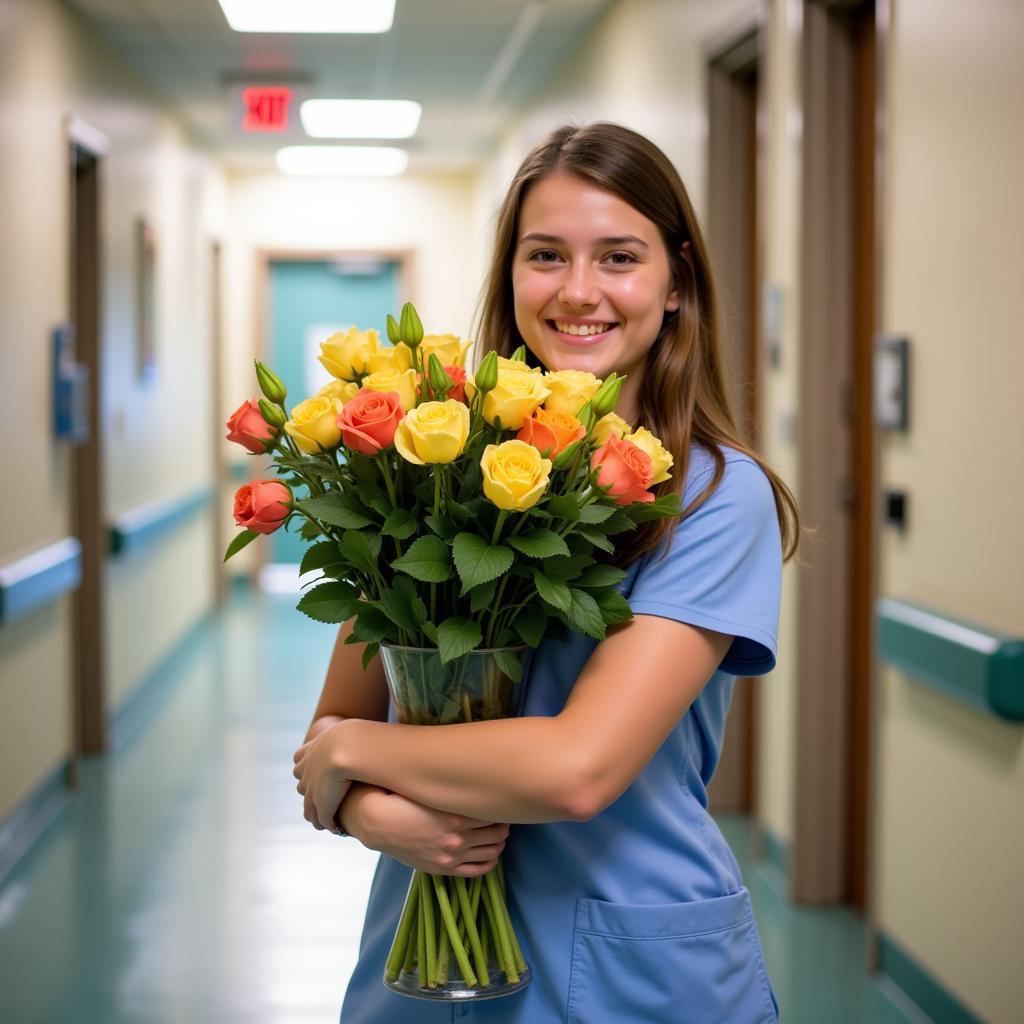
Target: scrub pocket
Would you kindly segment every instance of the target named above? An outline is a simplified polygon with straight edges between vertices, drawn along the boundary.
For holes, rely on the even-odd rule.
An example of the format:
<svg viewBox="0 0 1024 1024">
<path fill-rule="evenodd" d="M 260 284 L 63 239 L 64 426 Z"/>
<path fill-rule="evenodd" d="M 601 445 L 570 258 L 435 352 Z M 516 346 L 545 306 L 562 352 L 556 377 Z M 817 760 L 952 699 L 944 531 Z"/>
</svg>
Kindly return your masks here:
<svg viewBox="0 0 1024 1024">
<path fill-rule="evenodd" d="M 568 1024 L 596 1024 L 605 1020 L 625 1024 L 773 1024 L 779 1018 L 768 980 L 747 890 L 718 898 L 684 903 L 655 905 L 622 905 L 581 897 L 577 901 L 567 1013 Z"/>
</svg>

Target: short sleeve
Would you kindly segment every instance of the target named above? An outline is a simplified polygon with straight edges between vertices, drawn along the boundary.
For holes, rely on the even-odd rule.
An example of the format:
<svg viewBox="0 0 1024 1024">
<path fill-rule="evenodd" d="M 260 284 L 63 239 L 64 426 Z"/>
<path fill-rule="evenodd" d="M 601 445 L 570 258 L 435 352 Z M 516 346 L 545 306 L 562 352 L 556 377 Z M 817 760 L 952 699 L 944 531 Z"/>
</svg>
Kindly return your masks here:
<svg viewBox="0 0 1024 1024">
<path fill-rule="evenodd" d="M 782 566 L 780 535 L 774 497 L 768 478 L 755 462 L 744 456 L 728 459 L 721 482 L 704 504 L 677 525 L 668 556 L 659 551 L 645 557 L 628 598 L 633 613 L 654 615 L 728 634 L 735 637 L 718 670 L 737 676 L 755 676 L 770 672 L 775 667 Z M 684 506 L 707 485 L 710 473 L 702 473 L 686 491 Z"/>
</svg>

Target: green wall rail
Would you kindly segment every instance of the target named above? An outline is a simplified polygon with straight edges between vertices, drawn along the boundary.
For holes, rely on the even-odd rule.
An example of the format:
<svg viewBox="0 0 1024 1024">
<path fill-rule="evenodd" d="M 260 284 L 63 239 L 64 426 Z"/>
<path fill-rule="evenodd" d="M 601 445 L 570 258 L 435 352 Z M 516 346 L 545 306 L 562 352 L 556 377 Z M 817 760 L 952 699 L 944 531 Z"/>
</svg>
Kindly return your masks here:
<svg viewBox="0 0 1024 1024">
<path fill-rule="evenodd" d="M 81 579 L 81 548 L 77 539 L 68 537 L 0 566 L 0 625 L 6 625 L 55 600 L 65 593 L 78 587 Z"/>
<path fill-rule="evenodd" d="M 140 550 L 175 529 L 196 512 L 208 505 L 213 499 L 213 488 L 206 486 L 183 496 L 149 502 L 122 513 L 112 518 L 109 525 L 110 554 L 120 556 Z"/>
<path fill-rule="evenodd" d="M 946 616 L 932 609 L 910 602 L 887 598 L 877 601 L 875 608 L 878 652 L 881 659 L 918 679 L 931 684 L 953 698 L 1002 718 L 1018 721 L 1024 720 L 1024 636 L 1014 636 Z"/>
</svg>

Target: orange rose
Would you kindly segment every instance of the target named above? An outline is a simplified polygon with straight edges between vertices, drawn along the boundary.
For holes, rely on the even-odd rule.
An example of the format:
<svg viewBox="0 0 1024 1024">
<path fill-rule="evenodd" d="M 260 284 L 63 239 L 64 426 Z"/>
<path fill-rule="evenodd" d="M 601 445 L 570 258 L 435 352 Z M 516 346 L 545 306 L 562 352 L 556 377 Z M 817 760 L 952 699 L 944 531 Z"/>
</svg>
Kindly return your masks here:
<svg viewBox="0 0 1024 1024">
<path fill-rule="evenodd" d="M 290 489 L 280 481 L 254 480 L 236 490 L 234 501 L 234 519 L 238 525 L 254 532 L 264 534 L 272 533 L 282 526 L 290 513 L 287 503 L 293 498 Z"/>
<path fill-rule="evenodd" d="M 231 416 L 226 424 L 228 430 L 227 439 L 238 443 L 254 454 L 266 452 L 267 443 L 273 439 L 277 431 L 264 420 L 256 400 L 247 400 L 240 405 Z"/>
<path fill-rule="evenodd" d="M 571 444 L 585 436 L 586 430 L 582 423 L 574 416 L 564 412 L 538 408 L 530 417 L 526 418 L 516 438 L 532 445 L 547 457 L 554 457 Z"/>
<path fill-rule="evenodd" d="M 633 443 L 612 436 L 591 457 L 591 468 L 597 470 L 597 482 L 599 486 L 612 488 L 606 493 L 616 504 L 625 505 L 637 502 L 654 502 L 654 495 L 647 489 L 653 479 L 652 458 Z"/>
<path fill-rule="evenodd" d="M 365 455 L 374 456 L 393 443 L 396 429 L 403 415 L 398 392 L 380 392 L 365 390 L 358 393 L 344 405 L 337 417 L 337 425 L 340 430 L 343 443 L 351 449 Z"/>
</svg>

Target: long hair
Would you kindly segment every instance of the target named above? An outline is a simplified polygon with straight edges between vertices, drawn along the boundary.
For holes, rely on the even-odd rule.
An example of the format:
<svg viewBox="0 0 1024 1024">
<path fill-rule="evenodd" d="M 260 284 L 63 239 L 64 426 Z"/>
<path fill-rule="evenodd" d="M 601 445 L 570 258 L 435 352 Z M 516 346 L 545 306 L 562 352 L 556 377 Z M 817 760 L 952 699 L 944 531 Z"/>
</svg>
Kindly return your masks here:
<svg viewBox="0 0 1024 1024">
<path fill-rule="evenodd" d="M 498 214 L 493 254 L 476 315 L 475 334 L 481 354 L 493 350 L 506 357 L 524 342 L 515 323 L 512 270 L 520 213 L 530 187 L 558 171 L 570 174 L 624 200 L 658 227 L 667 252 L 674 286 L 679 289 L 680 309 L 665 314 L 658 336 L 647 355 L 638 401 L 638 422 L 658 437 L 674 457 L 673 477 L 654 487 L 655 494 L 683 493 L 692 443 L 705 447 L 716 464 L 708 484 L 683 511 L 684 517 L 700 507 L 716 489 L 726 468 L 721 444 L 745 453 L 760 465 L 772 485 L 785 561 L 796 553 L 800 530 L 799 513 L 792 492 L 766 462 L 741 439 L 729 406 L 723 380 L 717 300 L 708 254 L 691 202 L 679 175 L 664 153 L 644 136 L 608 121 L 582 126 L 565 125 L 555 130 L 526 157 L 514 178 Z M 616 562 L 623 565 L 670 542 L 677 520 L 661 518 L 641 525 L 634 531 L 616 536 Z"/>
</svg>

